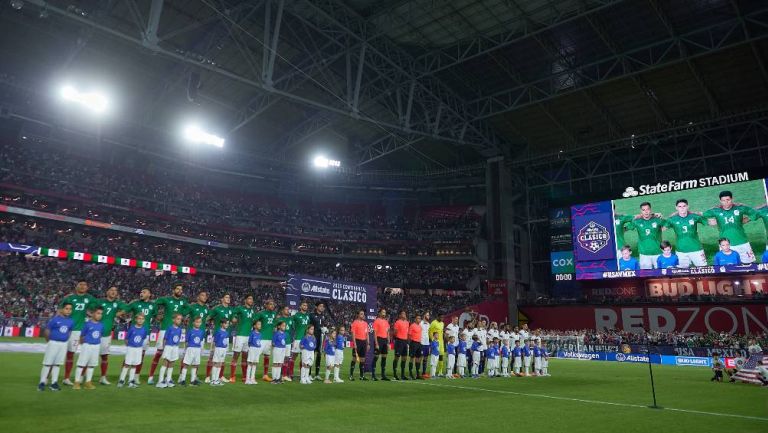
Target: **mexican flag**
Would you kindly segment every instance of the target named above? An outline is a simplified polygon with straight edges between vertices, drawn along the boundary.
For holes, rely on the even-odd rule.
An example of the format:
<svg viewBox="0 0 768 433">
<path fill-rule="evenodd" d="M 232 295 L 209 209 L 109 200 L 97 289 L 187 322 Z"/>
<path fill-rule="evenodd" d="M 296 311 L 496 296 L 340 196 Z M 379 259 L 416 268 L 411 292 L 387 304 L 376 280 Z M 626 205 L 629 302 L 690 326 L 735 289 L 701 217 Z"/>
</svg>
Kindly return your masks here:
<svg viewBox="0 0 768 433">
<path fill-rule="evenodd" d="M 120 265 L 125 266 L 135 267 L 137 266 L 137 262 L 135 259 L 129 258 L 120 258 Z"/>
<path fill-rule="evenodd" d="M 111 256 L 97 255 L 92 255 L 91 257 L 91 261 L 99 263 L 110 264 L 115 264 L 115 257 Z"/>
<path fill-rule="evenodd" d="M 176 265 L 168 264 L 163 263 L 161 268 L 163 271 L 172 272 L 177 272 L 178 270 L 178 269 Z"/>
<path fill-rule="evenodd" d="M 90 253 L 74 252 L 70 251 L 67 255 L 67 258 L 71 260 L 88 261 L 92 261 L 92 256 Z"/>
<path fill-rule="evenodd" d="M 118 264 L 122 266 L 137 267 L 159 271 L 176 273 L 181 272 L 181 273 L 195 275 L 196 273 L 196 268 L 187 266 L 181 266 L 165 263 L 160 263 L 152 261 L 138 260 L 131 258 L 124 258 L 80 252 L 40 247 L 37 253 L 42 256 L 96 263 L 109 264 L 113 265 Z"/>
<path fill-rule="evenodd" d="M 55 249 L 47 248 L 40 248 L 39 256 L 44 256 L 60 258 L 67 258 L 68 251 L 64 250 Z"/>
</svg>

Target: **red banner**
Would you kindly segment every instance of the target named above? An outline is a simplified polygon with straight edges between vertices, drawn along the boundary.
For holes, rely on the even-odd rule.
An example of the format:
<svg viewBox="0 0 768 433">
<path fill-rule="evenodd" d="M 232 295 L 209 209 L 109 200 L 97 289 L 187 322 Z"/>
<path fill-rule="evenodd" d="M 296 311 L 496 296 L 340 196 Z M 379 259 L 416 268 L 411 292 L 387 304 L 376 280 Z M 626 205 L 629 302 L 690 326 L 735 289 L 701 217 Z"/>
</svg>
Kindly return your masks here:
<svg viewBox="0 0 768 433">
<path fill-rule="evenodd" d="M 630 298 L 641 297 L 645 294 L 642 280 L 628 279 L 630 280 L 616 280 L 612 281 L 596 280 L 588 280 L 582 281 L 582 288 L 584 296 L 590 299 L 599 299 L 603 297 L 620 298 Z"/>
<path fill-rule="evenodd" d="M 738 275 L 727 277 L 708 277 L 692 278 L 686 277 L 639 279 L 611 280 L 588 280 L 582 281 L 582 288 L 584 296 L 591 299 L 598 299 L 603 297 L 620 298 L 629 298 L 640 297 L 657 298 L 661 297 L 674 298 L 689 296 L 713 296 L 738 298 L 747 297 L 768 293 L 768 277 L 759 275 Z"/>
<path fill-rule="evenodd" d="M 710 332 L 753 333 L 768 332 L 768 307 L 764 304 L 738 304 L 732 305 L 689 304 L 678 306 L 659 305 L 625 306 L 532 306 L 520 307 L 521 312 L 529 318 L 529 327 L 536 328 L 565 330 L 572 329 L 615 329 L 632 332 L 641 332 L 645 329 L 664 332 L 703 333 Z"/>
<path fill-rule="evenodd" d="M 492 300 L 469 306 L 463 309 L 454 311 L 444 315 L 444 323 L 450 323 L 453 317 L 459 317 L 459 326 L 464 327 L 465 322 L 471 321 L 475 317 L 486 320 L 488 324 L 494 322 L 504 323 L 508 322 L 509 312 L 509 306 L 506 298 L 498 300 Z"/>
<path fill-rule="evenodd" d="M 766 293 L 768 289 L 768 277 L 756 275 L 744 275 L 746 276 L 723 277 L 685 278 L 661 279 L 646 279 L 646 291 L 648 297 L 670 297 L 674 298 L 682 296 L 702 296 L 711 295 L 729 297 L 745 296 L 750 297 L 756 294 Z"/>
<path fill-rule="evenodd" d="M 507 280 L 486 280 L 487 290 L 487 294 L 494 296 L 503 297 L 506 299 L 508 291 L 507 286 Z"/>
</svg>

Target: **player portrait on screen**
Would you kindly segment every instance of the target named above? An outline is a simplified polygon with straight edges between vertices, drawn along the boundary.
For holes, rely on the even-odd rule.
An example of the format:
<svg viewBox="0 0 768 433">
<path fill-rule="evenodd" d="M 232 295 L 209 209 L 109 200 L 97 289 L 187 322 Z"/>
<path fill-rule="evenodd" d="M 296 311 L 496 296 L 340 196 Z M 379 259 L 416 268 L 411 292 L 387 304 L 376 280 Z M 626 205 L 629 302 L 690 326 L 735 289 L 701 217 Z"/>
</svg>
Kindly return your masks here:
<svg viewBox="0 0 768 433">
<path fill-rule="evenodd" d="M 762 179 L 731 184 L 627 198 L 613 201 L 618 270 L 627 270 L 633 266 L 627 254 L 638 259 L 639 270 L 700 267 L 714 264 L 715 255 L 723 250 L 720 239 L 728 239 L 729 249 L 737 253 L 739 257 L 738 263 L 743 265 L 757 262 L 768 263 L 768 204 L 765 181 Z M 673 259 L 668 257 L 658 260 L 662 252 L 662 242 L 668 243 Z M 735 263 L 731 259 L 728 264 Z"/>
</svg>

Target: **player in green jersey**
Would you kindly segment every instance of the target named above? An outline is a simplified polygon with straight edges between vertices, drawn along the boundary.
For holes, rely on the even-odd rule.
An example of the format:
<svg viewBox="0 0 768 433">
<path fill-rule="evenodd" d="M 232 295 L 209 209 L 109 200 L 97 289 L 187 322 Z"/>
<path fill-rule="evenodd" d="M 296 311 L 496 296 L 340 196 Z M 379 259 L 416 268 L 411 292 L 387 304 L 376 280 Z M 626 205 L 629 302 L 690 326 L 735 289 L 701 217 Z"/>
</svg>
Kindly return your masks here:
<svg viewBox="0 0 768 433">
<path fill-rule="evenodd" d="M 698 224 L 707 225 L 708 223 L 707 219 L 698 214 L 690 213 L 687 199 L 677 199 L 676 204 L 677 212 L 668 218 L 664 223 L 665 227 L 673 230 L 676 235 L 676 251 L 679 261 L 679 267 L 683 268 L 687 268 L 691 266 L 707 266 L 706 256 L 698 234 Z"/>
<path fill-rule="evenodd" d="M 132 321 L 140 312 L 144 317 L 143 327 L 147 330 L 147 336 L 144 341 L 141 362 L 137 365 L 136 370 L 135 384 L 140 384 L 140 376 L 143 365 L 144 356 L 149 342 L 149 337 L 151 330 L 151 321 L 157 316 L 157 308 L 151 300 L 151 290 L 145 287 L 141 291 L 138 300 L 135 300 L 130 303 L 127 310 L 132 316 Z"/>
<path fill-rule="evenodd" d="M 180 282 L 173 286 L 172 292 L 172 296 L 162 297 L 158 298 L 155 302 L 155 306 L 159 311 L 162 307 L 162 317 L 160 321 L 160 328 L 156 342 L 156 352 L 153 358 L 149 373 L 148 384 L 150 385 L 154 384 L 154 374 L 162 356 L 164 350 L 165 338 L 165 333 L 168 327 L 172 325 L 176 314 L 180 314 L 185 311 L 188 304 L 187 300 L 183 298 L 183 286 Z"/>
<path fill-rule="evenodd" d="M 247 380 L 246 373 L 248 365 L 247 359 L 249 347 L 248 340 L 253 327 L 255 313 L 253 309 L 254 299 L 252 295 L 246 295 L 243 305 L 236 307 L 233 312 L 236 334 L 233 346 L 233 356 L 230 363 L 230 383 L 236 383 L 236 379 L 235 374 L 238 357 L 241 357 L 241 370 L 243 382 Z"/>
<path fill-rule="evenodd" d="M 195 318 L 201 318 L 201 327 L 205 334 L 206 328 L 206 321 L 209 313 L 209 309 L 207 306 L 208 294 L 206 291 L 202 291 L 197 294 L 196 302 L 187 304 L 184 314 L 188 316 L 188 328 L 193 328 Z"/>
<path fill-rule="evenodd" d="M 88 293 L 89 288 L 87 281 L 81 280 L 77 282 L 74 292 L 63 299 L 60 303 L 60 308 L 67 304 L 72 304 L 72 312 L 70 316 L 74 323 L 67 345 L 67 352 L 65 362 L 65 372 L 64 379 L 62 383 L 66 385 L 74 385 L 70 379 L 70 375 L 72 371 L 74 355 L 79 345 L 82 330 L 90 310 L 94 309 L 97 303 L 97 299 Z"/>
<path fill-rule="evenodd" d="M 291 316 L 289 307 L 286 305 L 281 308 L 279 314 L 276 319 L 276 324 L 285 323 L 284 333 L 285 332 L 286 347 L 291 348 L 295 337 L 294 330 L 295 328 L 293 316 Z M 295 364 L 294 356 L 288 355 L 282 366 L 281 379 L 291 383 Z M 301 340 L 302 336 L 298 339 Z"/>
<path fill-rule="evenodd" d="M 738 253 L 742 264 L 747 264 L 752 263 L 756 260 L 754 254 L 743 227 L 744 223 L 744 218 L 747 217 L 752 221 L 756 221 L 759 217 L 756 211 L 750 207 L 743 205 L 733 203 L 733 197 L 731 191 L 723 191 L 719 193 L 720 206 L 708 210 L 703 213 L 703 217 L 708 218 L 711 226 L 718 226 L 720 238 L 726 238 L 730 241 L 731 249 Z"/>
<path fill-rule="evenodd" d="M 640 217 L 634 219 L 628 224 L 628 228 L 636 230 L 638 234 L 638 241 L 639 261 L 640 269 L 657 269 L 657 259 L 661 252 L 660 246 L 662 228 L 664 224 L 664 220 L 653 214 L 650 202 L 644 202 L 640 204 L 641 213 Z"/>
<path fill-rule="evenodd" d="M 261 345 L 264 358 L 263 362 L 264 366 L 263 380 L 266 382 L 270 382 L 271 380 L 267 373 L 270 366 L 270 354 L 272 350 L 272 340 L 274 331 L 276 315 L 275 307 L 275 303 L 272 299 L 268 299 L 265 303 L 265 309 L 259 312 L 254 318 L 255 321 L 260 321 L 262 325 L 261 334 Z"/>
<path fill-rule="evenodd" d="M 762 255 L 761 260 L 762 263 L 768 263 L 768 205 L 757 210 L 757 214 L 763 221 L 765 227 L 766 239 L 766 245 L 765 250 Z"/>
<path fill-rule="evenodd" d="M 101 307 L 103 312 L 101 322 L 103 325 L 103 331 L 101 339 L 100 350 L 101 363 L 100 366 L 101 377 L 99 383 L 106 385 L 111 385 L 107 379 L 108 363 L 108 358 L 111 345 L 113 327 L 115 318 L 122 315 L 128 308 L 127 304 L 118 299 L 118 291 L 117 287 L 113 286 L 106 290 L 105 298 L 97 300 L 96 306 Z"/>
<path fill-rule="evenodd" d="M 305 335 L 310 322 L 310 317 L 308 311 L 308 304 L 306 301 L 302 301 L 299 306 L 299 311 L 292 316 L 293 320 L 293 330 L 294 328 L 293 343 L 291 349 L 291 355 L 288 378 L 289 377 L 293 376 L 295 360 L 301 356 L 300 341 Z"/>
<path fill-rule="evenodd" d="M 231 307 L 231 297 L 229 294 L 225 294 L 222 298 L 220 304 L 210 310 L 207 320 L 212 320 L 214 332 L 220 329 L 222 321 L 230 322 L 233 314 L 233 307 Z M 205 383 L 209 383 L 212 380 L 210 376 L 212 367 L 213 357 L 209 356 L 206 368 L 206 376 Z M 224 371 L 222 367 L 220 370 L 220 380 L 226 382 L 227 380 L 224 376 Z M 212 341 L 211 346 L 211 352 L 213 354 L 214 344 Z"/>
<path fill-rule="evenodd" d="M 614 221 L 615 227 L 616 248 L 619 252 L 625 244 L 624 238 L 624 234 L 626 230 L 626 226 L 633 221 L 633 216 L 627 215 L 615 215 Z"/>
</svg>

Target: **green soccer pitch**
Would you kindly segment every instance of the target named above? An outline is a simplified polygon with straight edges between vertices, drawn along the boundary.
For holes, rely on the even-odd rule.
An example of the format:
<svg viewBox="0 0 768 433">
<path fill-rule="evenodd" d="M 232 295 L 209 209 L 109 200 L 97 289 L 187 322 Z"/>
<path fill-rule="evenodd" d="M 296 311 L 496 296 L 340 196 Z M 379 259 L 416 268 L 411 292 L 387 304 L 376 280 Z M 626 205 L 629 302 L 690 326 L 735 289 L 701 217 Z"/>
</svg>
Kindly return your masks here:
<svg viewBox="0 0 768 433">
<path fill-rule="evenodd" d="M 273 385 L 261 382 L 257 385 L 229 384 L 216 388 L 208 386 L 158 389 L 145 384 L 150 360 L 147 356 L 142 384 L 138 389 L 118 388 L 114 385 L 122 356 L 112 356 L 110 362 L 111 386 L 97 385 L 97 389 L 75 391 L 68 387 L 59 392 L 36 391 L 42 354 L 0 353 L 0 431 L 17 433 L 28 432 L 242 432 L 246 431 L 293 432 L 303 429 L 313 432 L 461 432 L 486 430 L 540 432 L 709 432 L 721 430 L 744 433 L 768 431 L 768 394 L 766 389 L 752 385 L 709 382 L 710 369 L 690 367 L 653 366 L 660 411 L 648 408 L 651 398 L 647 365 L 586 361 L 554 360 L 550 362 L 551 377 L 448 380 L 444 379 L 400 382 L 351 382 L 328 385 L 316 382 L 309 386 L 296 383 Z M 348 379 L 348 367 L 344 367 L 342 378 Z M 388 370 L 391 374 L 391 355 Z"/>
<path fill-rule="evenodd" d="M 723 190 L 730 190 L 733 194 L 733 201 L 757 209 L 766 205 L 766 200 L 763 180 L 758 180 L 716 187 L 712 187 L 622 199 L 614 201 L 616 215 L 640 215 L 640 203 L 647 201 L 652 204 L 653 213 L 660 213 L 664 219 L 676 212 L 675 202 L 682 197 L 688 200 L 690 213 L 701 213 L 719 205 L 719 192 Z M 766 246 L 766 235 L 763 222 L 758 220 L 748 222 L 744 228 L 757 260 L 759 260 Z M 710 226 L 698 225 L 699 238 L 704 248 L 708 264 L 712 264 L 714 256 L 719 250 L 717 241 L 719 234 L 717 226 Z M 624 237 L 625 242 L 633 247 L 633 256 L 638 257 L 637 244 L 638 240 L 636 230 L 627 230 Z M 668 240 L 676 250 L 676 236 L 673 230 L 667 229 L 662 234 L 662 240 Z"/>
</svg>

